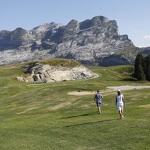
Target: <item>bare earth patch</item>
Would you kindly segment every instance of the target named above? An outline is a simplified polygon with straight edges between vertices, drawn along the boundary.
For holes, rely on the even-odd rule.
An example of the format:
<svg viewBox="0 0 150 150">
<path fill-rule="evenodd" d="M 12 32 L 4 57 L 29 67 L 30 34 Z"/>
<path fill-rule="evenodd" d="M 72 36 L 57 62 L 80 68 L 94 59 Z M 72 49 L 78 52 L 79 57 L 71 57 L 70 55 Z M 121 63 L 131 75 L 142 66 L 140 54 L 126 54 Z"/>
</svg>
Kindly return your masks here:
<svg viewBox="0 0 150 150">
<path fill-rule="evenodd" d="M 146 104 L 148 105 L 142 105 L 138 107 L 150 108 L 150 104 Z"/>
<path fill-rule="evenodd" d="M 113 91 L 115 90 L 116 92 L 119 88 L 120 90 L 124 90 L 139 89 L 150 88 L 150 86 L 134 86 L 127 85 L 123 86 L 111 86 L 107 87 L 108 91 L 107 89 L 108 92 Z M 85 95 L 95 94 L 96 92 L 97 91 L 92 92 L 94 91 L 74 91 L 67 93 L 70 95 L 74 95 L 78 96 Z M 102 91 L 101 91 L 102 93 L 104 92 Z"/>
<path fill-rule="evenodd" d="M 72 104 L 72 102 L 64 102 L 66 103 L 62 103 L 52 107 L 49 107 L 48 110 L 57 110 L 64 107 Z"/>
<path fill-rule="evenodd" d="M 25 110 L 21 112 L 18 112 L 17 115 L 25 114 L 33 110 L 37 109 L 37 107 L 32 107 L 34 108 L 30 108 Z"/>
<path fill-rule="evenodd" d="M 150 88 L 150 86 L 134 86 L 127 85 L 123 86 L 112 86 L 106 87 L 109 89 L 116 90 L 120 89 L 121 90 L 125 90 L 138 89 Z"/>
</svg>

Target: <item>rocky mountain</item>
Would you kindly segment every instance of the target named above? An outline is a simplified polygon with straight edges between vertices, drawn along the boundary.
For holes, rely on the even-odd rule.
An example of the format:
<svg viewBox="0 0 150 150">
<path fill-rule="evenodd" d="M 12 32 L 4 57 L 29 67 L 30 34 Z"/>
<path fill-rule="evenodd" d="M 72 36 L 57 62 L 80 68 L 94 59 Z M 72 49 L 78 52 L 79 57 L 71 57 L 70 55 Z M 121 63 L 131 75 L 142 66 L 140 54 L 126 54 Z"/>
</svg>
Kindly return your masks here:
<svg viewBox="0 0 150 150">
<path fill-rule="evenodd" d="M 117 24 L 115 20 L 110 20 L 105 17 L 101 16 L 97 16 L 90 19 L 88 19 L 82 22 L 78 22 L 77 20 L 72 20 L 66 25 L 58 24 L 53 22 L 48 24 L 46 24 L 36 27 L 29 31 L 21 28 L 17 28 L 16 30 L 12 31 L 8 31 L 4 30 L 0 31 L 0 65 L 4 65 L 14 63 L 36 60 L 54 58 L 67 58 L 76 60 L 84 64 L 90 64 L 106 66 L 113 65 L 125 64 L 129 64 L 133 63 L 136 55 L 139 51 L 139 47 L 137 49 L 127 35 L 119 35 L 118 28 Z"/>
</svg>

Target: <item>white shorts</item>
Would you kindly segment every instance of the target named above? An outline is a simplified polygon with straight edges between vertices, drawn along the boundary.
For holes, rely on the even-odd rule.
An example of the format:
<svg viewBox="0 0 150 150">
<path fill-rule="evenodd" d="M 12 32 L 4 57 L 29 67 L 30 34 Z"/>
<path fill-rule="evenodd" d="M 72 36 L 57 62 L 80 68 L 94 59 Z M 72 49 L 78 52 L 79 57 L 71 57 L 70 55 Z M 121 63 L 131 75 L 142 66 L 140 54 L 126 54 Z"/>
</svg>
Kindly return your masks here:
<svg viewBox="0 0 150 150">
<path fill-rule="evenodd" d="M 121 104 L 117 104 L 117 107 L 120 112 L 124 107 L 124 104 L 122 102 Z"/>
</svg>

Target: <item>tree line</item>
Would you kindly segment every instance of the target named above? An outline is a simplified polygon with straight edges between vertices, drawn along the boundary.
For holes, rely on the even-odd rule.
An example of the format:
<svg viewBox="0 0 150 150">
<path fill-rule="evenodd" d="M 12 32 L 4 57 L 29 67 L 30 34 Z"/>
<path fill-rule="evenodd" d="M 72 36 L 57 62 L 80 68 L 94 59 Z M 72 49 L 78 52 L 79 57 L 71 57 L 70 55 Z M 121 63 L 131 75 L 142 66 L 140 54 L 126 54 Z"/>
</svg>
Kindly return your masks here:
<svg viewBox="0 0 150 150">
<path fill-rule="evenodd" d="M 140 53 L 138 54 L 137 55 L 135 61 L 134 68 L 134 72 L 133 76 L 138 80 L 144 81 L 145 80 L 150 81 L 150 55 L 149 53 L 146 57 L 142 57 L 144 56 Z"/>
</svg>

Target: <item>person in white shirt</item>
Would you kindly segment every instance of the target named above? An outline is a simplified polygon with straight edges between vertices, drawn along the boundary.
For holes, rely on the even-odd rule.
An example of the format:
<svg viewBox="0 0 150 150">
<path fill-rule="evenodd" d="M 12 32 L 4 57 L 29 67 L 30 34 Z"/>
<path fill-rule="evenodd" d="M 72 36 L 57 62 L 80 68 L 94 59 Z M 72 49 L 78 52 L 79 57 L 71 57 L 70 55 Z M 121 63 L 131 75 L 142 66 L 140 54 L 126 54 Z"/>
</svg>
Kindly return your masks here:
<svg viewBox="0 0 150 150">
<path fill-rule="evenodd" d="M 123 112 L 125 104 L 123 93 L 122 95 L 120 90 L 117 90 L 117 94 L 115 98 L 116 98 L 116 105 L 118 109 L 120 117 L 120 119 L 124 119 L 124 110 Z"/>
</svg>

